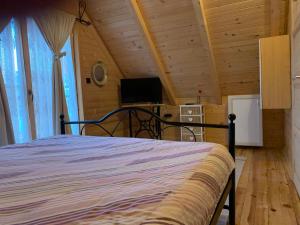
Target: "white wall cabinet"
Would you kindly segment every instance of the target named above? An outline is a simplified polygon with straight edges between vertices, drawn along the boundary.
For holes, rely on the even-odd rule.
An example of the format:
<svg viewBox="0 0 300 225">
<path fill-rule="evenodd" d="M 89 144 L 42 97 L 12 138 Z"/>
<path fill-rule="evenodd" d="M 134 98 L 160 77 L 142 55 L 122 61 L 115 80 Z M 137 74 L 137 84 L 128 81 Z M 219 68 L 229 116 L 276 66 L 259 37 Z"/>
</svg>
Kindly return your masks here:
<svg viewBox="0 0 300 225">
<path fill-rule="evenodd" d="M 260 107 L 260 95 L 242 95 L 240 96 L 228 96 L 228 109 L 229 113 L 233 113 L 236 114 L 237 118 L 235 122 L 236 126 L 236 145 L 243 146 L 263 146 L 263 139 L 262 116 L 262 111 Z"/>
</svg>

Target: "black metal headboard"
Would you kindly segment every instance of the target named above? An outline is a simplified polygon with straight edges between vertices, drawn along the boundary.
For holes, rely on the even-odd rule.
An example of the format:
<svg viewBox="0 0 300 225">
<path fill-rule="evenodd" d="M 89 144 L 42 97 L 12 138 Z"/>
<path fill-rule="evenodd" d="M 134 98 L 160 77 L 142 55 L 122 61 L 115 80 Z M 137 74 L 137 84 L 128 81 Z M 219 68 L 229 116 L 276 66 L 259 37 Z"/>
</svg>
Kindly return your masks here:
<svg viewBox="0 0 300 225">
<path fill-rule="evenodd" d="M 157 139 L 161 139 L 161 131 L 167 129 L 171 127 L 182 127 L 188 130 L 194 136 L 194 140 L 196 140 L 194 132 L 189 128 L 192 127 L 215 128 L 228 129 L 229 136 L 229 140 L 228 147 L 231 154 L 235 159 L 235 126 L 234 121 L 237 117 L 233 114 L 229 114 L 229 122 L 227 125 L 198 123 L 180 122 L 168 121 L 161 118 L 159 116 L 152 112 L 143 108 L 135 107 L 128 107 L 124 108 L 120 108 L 109 113 L 104 116 L 98 120 L 76 121 L 64 121 L 64 115 L 60 115 L 61 134 L 66 134 L 66 125 L 83 125 L 80 131 L 81 136 L 83 131 L 87 125 L 93 125 L 98 127 L 110 136 L 113 137 L 115 132 L 122 121 L 128 120 L 129 136 L 132 137 L 136 137 L 142 132 L 147 132 L 151 138 Z M 110 131 L 101 125 L 110 118 L 115 115 L 119 115 L 119 121 L 112 131 Z M 133 129 L 134 125 L 139 128 L 135 132 Z M 144 115 L 142 118 L 138 113 L 143 113 Z M 133 119 L 136 119 L 136 124 L 133 124 Z M 161 129 L 162 124 L 167 125 Z"/>
</svg>

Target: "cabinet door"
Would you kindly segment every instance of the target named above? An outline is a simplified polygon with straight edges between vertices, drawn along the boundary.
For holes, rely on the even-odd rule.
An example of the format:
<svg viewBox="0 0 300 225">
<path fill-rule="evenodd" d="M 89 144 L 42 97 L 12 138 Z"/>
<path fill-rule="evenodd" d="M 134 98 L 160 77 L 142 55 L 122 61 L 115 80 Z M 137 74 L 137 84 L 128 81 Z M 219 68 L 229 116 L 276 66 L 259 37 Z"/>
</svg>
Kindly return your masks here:
<svg viewBox="0 0 300 225">
<path fill-rule="evenodd" d="M 288 35 L 282 35 L 284 36 L 279 36 L 260 39 L 260 78 L 262 109 L 289 109 L 291 106 L 291 83 L 290 76 L 291 72 L 290 67 L 290 40 Z"/>
<path fill-rule="evenodd" d="M 237 118 L 235 122 L 236 126 L 236 145 L 245 146 L 263 146 L 262 123 L 262 111 L 260 108 L 259 96 L 255 95 L 247 95 L 245 96 L 229 96 L 229 113 L 233 113 L 236 114 Z"/>
</svg>

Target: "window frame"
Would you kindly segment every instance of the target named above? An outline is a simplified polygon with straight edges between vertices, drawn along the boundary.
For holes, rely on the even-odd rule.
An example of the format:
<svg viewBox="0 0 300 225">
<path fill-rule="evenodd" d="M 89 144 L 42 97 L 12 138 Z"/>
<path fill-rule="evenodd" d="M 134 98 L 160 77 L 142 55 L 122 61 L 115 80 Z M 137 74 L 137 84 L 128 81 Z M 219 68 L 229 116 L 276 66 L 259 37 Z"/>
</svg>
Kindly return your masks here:
<svg viewBox="0 0 300 225">
<path fill-rule="evenodd" d="M 30 107 L 29 102 L 30 102 L 30 98 L 28 94 L 28 85 L 30 85 L 28 79 L 27 75 L 25 57 L 26 51 L 24 51 L 24 44 L 26 45 L 23 40 L 22 26 L 21 17 L 12 17 L 7 25 L 8 26 L 10 26 L 11 20 L 14 20 L 14 22 L 16 25 L 19 32 L 18 33 L 18 38 L 20 42 L 21 48 L 19 49 L 21 58 L 22 58 L 22 62 L 19 62 L 22 64 L 23 74 L 25 77 L 22 78 L 25 84 L 24 87 L 24 98 L 26 99 L 24 103 L 25 104 L 27 108 L 26 113 L 28 113 L 28 121 L 24 121 L 29 124 L 28 125 L 29 139 L 30 140 L 32 140 L 34 138 L 33 134 L 34 124 L 32 124 L 31 119 Z M 16 143 L 20 143 L 16 141 L 18 138 L 16 136 L 14 125 L 13 126 L 13 134 L 15 138 Z M 11 110 L 12 109 L 9 109 L 12 119 L 13 121 L 13 116 Z M 27 103 L 26 101 L 27 99 Z"/>
<path fill-rule="evenodd" d="M 19 24 L 20 30 L 22 49 L 21 49 L 23 57 L 24 69 L 26 85 L 26 92 L 25 94 L 27 98 L 27 102 L 29 117 L 29 126 L 30 124 L 31 137 L 33 140 L 37 138 L 36 129 L 35 117 L 34 104 L 34 97 L 32 87 L 32 79 L 30 58 L 29 51 L 29 47 L 27 25 L 27 17 L 23 16 L 17 16 L 12 18 Z M 78 36 L 76 31 L 75 25 L 70 35 L 71 48 L 72 54 L 72 59 L 74 71 L 74 75 L 76 88 L 76 94 L 78 109 L 78 115 L 80 121 L 84 119 L 82 94 L 81 81 L 80 62 L 79 64 L 80 56 L 79 58 Z M 79 132 L 81 128 L 80 126 Z"/>
<path fill-rule="evenodd" d="M 74 68 L 75 74 L 76 86 L 77 90 L 77 94 L 78 110 L 79 120 L 83 121 L 85 120 L 84 115 L 83 97 L 81 71 L 80 60 L 79 43 L 78 30 L 77 32 L 76 27 L 75 25 L 70 35 L 72 51 L 73 61 Z M 83 126 L 84 125 L 80 125 L 80 130 Z M 85 130 L 83 130 L 83 135 L 85 132 Z"/>
<path fill-rule="evenodd" d="M 27 32 L 27 18 L 25 17 L 18 17 L 20 18 L 15 18 L 19 20 L 19 21 L 21 32 L 21 37 L 23 48 L 23 59 L 25 71 L 26 80 L 27 88 L 27 96 L 28 102 L 29 116 L 31 127 L 32 139 L 36 139 L 36 128 L 35 117 L 34 106 L 33 97 L 34 99 L 32 88 L 31 68 L 29 52 L 29 46 Z"/>
</svg>

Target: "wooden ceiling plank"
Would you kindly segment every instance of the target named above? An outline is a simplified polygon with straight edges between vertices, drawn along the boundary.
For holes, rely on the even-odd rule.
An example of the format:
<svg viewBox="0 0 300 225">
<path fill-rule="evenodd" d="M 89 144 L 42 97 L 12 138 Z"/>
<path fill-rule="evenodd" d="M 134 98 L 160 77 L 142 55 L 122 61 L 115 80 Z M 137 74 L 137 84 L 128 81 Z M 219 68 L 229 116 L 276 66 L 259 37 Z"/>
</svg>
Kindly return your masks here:
<svg viewBox="0 0 300 225">
<path fill-rule="evenodd" d="M 218 76 L 217 72 L 215 59 L 212 45 L 208 28 L 204 10 L 204 6 L 202 0 L 192 0 L 194 9 L 195 12 L 198 25 L 199 25 L 201 38 L 204 50 L 205 49 L 206 50 L 209 57 L 209 65 L 208 65 L 210 69 L 211 84 L 213 88 L 214 97 L 216 103 L 221 103 L 221 93 Z"/>
<path fill-rule="evenodd" d="M 164 87 L 169 100 L 172 105 L 177 105 L 177 97 L 176 99 L 174 88 L 169 76 L 166 72 L 166 70 L 161 58 L 160 54 L 157 49 L 153 39 L 146 22 L 144 18 L 143 13 L 140 6 L 139 5 L 138 0 L 129 0 L 130 4 L 129 5 L 131 6 L 138 23 L 140 27 L 143 32 L 145 40 L 149 47 L 149 49 L 157 66 L 157 68 L 159 72 L 159 76 L 162 83 Z"/>
</svg>

